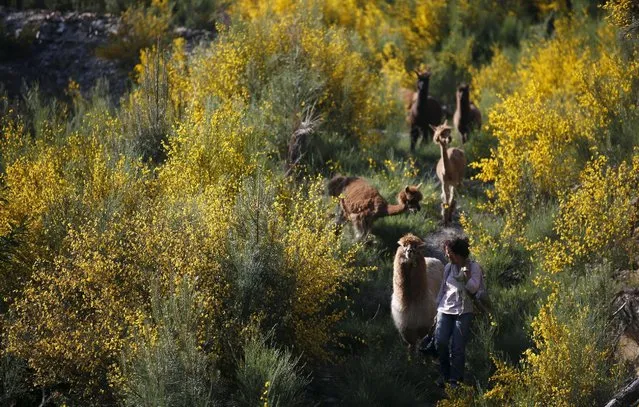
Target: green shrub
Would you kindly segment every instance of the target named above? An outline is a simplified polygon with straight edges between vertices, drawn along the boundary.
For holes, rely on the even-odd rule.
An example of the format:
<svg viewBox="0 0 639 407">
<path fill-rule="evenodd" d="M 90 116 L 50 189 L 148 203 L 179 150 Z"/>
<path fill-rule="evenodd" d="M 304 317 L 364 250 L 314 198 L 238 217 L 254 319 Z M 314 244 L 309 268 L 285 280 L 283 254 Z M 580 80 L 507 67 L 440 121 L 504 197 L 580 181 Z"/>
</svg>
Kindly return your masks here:
<svg viewBox="0 0 639 407">
<path fill-rule="evenodd" d="M 290 332 L 286 333 L 291 326 L 282 322 L 290 320 L 291 307 L 290 298 L 294 294 L 295 284 L 294 276 L 287 272 L 284 262 L 285 254 L 281 239 L 273 230 L 272 219 L 269 214 L 273 207 L 276 191 L 260 173 L 245 180 L 241 188 L 244 192 L 237 197 L 234 208 L 236 221 L 232 226 L 226 241 L 228 257 L 225 266 L 230 276 L 235 292 L 234 299 L 236 316 L 243 326 L 248 325 L 252 318 L 259 318 L 263 327 L 278 327 L 276 339 L 290 341 Z"/>
<path fill-rule="evenodd" d="M 172 292 L 162 295 L 157 287 L 151 291 L 151 320 L 146 331 L 141 332 L 134 341 L 135 346 L 123 355 L 122 365 L 124 394 L 124 406 L 184 406 L 202 407 L 214 405 L 212 398 L 216 377 L 207 354 L 202 349 L 197 337 L 199 308 L 192 283 L 185 278 Z"/>
<path fill-rule="evenodd" d="M 129 95 L 129 101 L 121 111 L 121 119 L 127 136 L 131 138 L 133 148 L 142 159 L 158 165 L 166 159 L 165 145 L 174 114 L 169 96 L 169 82 L 166 57 L 162 51 L 154 48 L 148 52 L 142 52 L 143 65 L 146 69 L 138 69 L 138 87 Z"/>
<path fill-rule="evenodd" d="M 233 404 L 237 406 L 253 407 L 258 405 L 279 406 L 297 406 L 306 405 L 305 394 L 305 389 L 310 382 L 309 376 L 302 371 L 304 367 L 300 362 L 300 357 L 294 357 L 288 349 L 277 349 L 270 344 L 271 335 L 262 338 L 255 336 L 251 337 L 244 346 L 242 359 L 238 362 L 237 373 L 237 390 L 233 398 Z"/>
</svg>

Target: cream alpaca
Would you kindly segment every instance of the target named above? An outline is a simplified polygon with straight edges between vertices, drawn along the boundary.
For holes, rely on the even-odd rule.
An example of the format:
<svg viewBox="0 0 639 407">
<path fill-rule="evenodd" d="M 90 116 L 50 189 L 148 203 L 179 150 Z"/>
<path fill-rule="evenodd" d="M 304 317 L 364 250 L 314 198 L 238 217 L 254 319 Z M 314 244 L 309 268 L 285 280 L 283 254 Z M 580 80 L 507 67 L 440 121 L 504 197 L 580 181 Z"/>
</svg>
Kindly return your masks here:
<svg viewBox="0 0 639 407">
<path fill-rule="evenodd" d="M 418 343 L 430 330 L 437 312 L 436 300 L 443 276 L 444 266 L 441 261 L 435 258 L 423 257 L 423 248 L 425 244 L 418 236 L 408 233 L 399 240 L 394 262 L 393 283 L 393 292 L 391 300 L 391 312 L 393 321 L 402 338 L 408 345 L 409 351 L 413 351 Z"/>
</svg>

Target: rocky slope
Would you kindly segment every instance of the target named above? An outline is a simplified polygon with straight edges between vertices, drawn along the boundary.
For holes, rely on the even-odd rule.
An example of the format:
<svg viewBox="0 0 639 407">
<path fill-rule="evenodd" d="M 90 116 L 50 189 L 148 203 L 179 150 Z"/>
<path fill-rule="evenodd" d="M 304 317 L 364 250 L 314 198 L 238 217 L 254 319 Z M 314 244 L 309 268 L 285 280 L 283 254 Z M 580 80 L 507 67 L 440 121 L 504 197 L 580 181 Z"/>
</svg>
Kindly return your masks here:
<svg viewBox="0 0 639 407">
<path fill-rule="evenodd" d="M 30 84 L 37 82 L 45 95 L 61 97 L 71 78 L 78 83 L 82 92 L 86 94 L 95 84 L 99 78 L 107 78 L 112 99 L 116 103 L 130 85 L 129 73 L 131 66 L 125 66 L 116 60 L 109 60 L 96 56 L 96 48 L 107 43 L 109 36 L 118 32 L 119 17 L 111 15 L 98 15 L 94 13 L 64 12 L 41 10 L 17 11 L 0 6 L 0 83 L 11 97 L 19 96 L 23 83 Z M 210 40 L 214 33 L 207 31 L 176 28 L 172 34 L 185 37 L 190 45 L 203 40 Z"/>
</svg>

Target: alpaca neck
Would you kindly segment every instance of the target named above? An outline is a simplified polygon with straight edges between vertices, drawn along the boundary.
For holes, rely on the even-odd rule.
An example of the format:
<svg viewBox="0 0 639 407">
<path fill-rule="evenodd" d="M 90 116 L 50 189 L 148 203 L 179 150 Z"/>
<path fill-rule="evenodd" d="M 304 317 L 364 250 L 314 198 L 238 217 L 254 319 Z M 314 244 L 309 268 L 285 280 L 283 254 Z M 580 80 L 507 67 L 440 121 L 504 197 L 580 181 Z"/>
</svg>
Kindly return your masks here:
<svg viewBox="0 0 639 407">
<path fill-rule="evenodd" d="M 449 157 L 447 151 L 447 144 L 441 143 L 439 143 L 440 147 L 440 152 L 444 167 L 444 169 L 445 173 L 449 173 L 450 167 L 450 162 Z"/>
<path fill-rule="evenodd" d="M 418 110 L 425 110 L 427 106 L 428 95 L 429 91 L 429 83 L 427 80 L 418 91 L 418 95 L 416 103 L 417 105 Z"/>
<path fill-rule="evenodd" d="M 425 270 L 425 262 L 421 256 L 411 261 L 408 261 L 396 263 L 395 270 L 393 277 L 393 288 L 394 294 L 401 304 L 407 305 L 409 302 L 419 300 L 425 294 L 420 292 L 423 283 L 420 282 L 420 270 Z"/>
<path fill-rule="evenodd" d="M 399 203 L 401 204 L 389 204 L 386 209 L 386 213 L 382 215 L 385 216 L 391 216 L 398 215 L 403 213 L 407 210 L 407 206 L 405 204 Z"/>
<path fill-rule="evenodd" d="M 466 116 L 469 114 L 470 110 L 470 103 L 469 98 L 464 97 L 463 95 L 459 95 L 456 100 L 457 108 L 457 110 L 461 112 L 462 116 Z"/>
</svg>

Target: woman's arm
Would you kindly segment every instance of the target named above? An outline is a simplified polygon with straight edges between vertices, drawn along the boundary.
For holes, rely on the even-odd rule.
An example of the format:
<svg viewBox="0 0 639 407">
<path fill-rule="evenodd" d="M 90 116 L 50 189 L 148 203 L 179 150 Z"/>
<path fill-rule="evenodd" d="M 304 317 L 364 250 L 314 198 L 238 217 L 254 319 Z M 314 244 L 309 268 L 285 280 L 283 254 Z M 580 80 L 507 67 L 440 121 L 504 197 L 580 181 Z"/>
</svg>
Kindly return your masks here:
<svg viewBox="0 0 639 407">
<path fill-rule="evenodd" d="M 481 275 L 481 269 L 478 263 L 473 261 L 470 265 L 470 277 L 466 283 L 465 288 L 472 294 L 476 293 L 480 286 L 482 276 Z"/>
<path fill-rule="evenodd" d="M 441 284 L 440 282 L 440 287 L 436 300 L 436 306 L 439 307 L 439 304 L 443 296 L 443 293 L 447 278 L 448 278 L 450 271 L 450 263 L 449 263 L 445 266 Z"/>
</svg>

